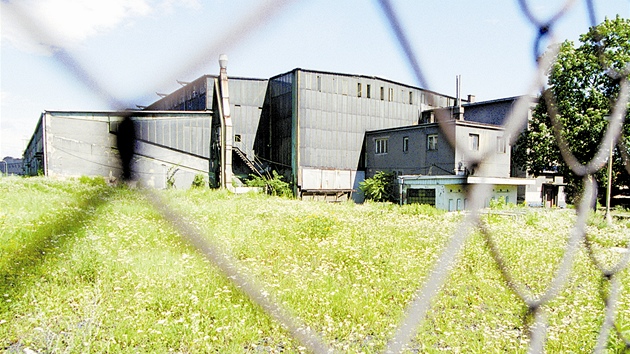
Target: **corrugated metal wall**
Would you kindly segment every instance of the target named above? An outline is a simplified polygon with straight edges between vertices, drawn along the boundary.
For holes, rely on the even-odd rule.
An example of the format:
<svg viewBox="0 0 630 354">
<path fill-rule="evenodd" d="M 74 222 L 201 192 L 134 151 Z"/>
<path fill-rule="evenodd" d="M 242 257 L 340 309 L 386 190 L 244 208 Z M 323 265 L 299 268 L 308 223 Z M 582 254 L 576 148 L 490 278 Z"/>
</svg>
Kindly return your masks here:
<svg viewBox="0 0 630 354">
<path fill-rule="evenodd" d="M 202 111 L 212 109 L 213 85 L 214 76 L 205 75 L 187 84 L 170 94 L 148 106 L 145 110 L 158 111 L 165 111 L 169 110 L 184 111 Z"/>
<path fill-rule="evenodd" d="M 23 159 L 24 173 L 27 175 L 37 175 L 40 169 L 43 173 L 44 165 L 43 159 L 44 155 L 43 124 L 42 124 L 45 113 L 42 114 L 34 132 L 23 154 Z"/>
<path fill-rule="evenodd" d="M 191 116 L 187 114 L 173 114 L 166 117 L 146 116 L 135 118 L 137 130 L 137 135 L 138 139 L 154 144 L 205 158 L 210 158 L 209 152 L 211 131 L 211 114 L 195 116 Z"/>
<path fill-rule="evenodd" d="M 139 139 L 136 145 L 137 152 L 134 158 L 134 175 L 141 183 L 159 188 L 165 188 L 168 175 L 171 174 L 176 186 L 183 188 L 189 187 L 196 174 L 207 174 L 209 167 L 208 159 L 210 134 L 211 112 L 167 113 L 152 113 L 143 111 L 134 113 L 132 118 L 136 123 L 136 133 Z M 109 176 L 118 177 L 121 173 L 118 152 L 116 146 L 116 133 L 118 125 L 123 119 L 119 112 L 46 112 L 43 116 L 43 132 L 36 132 L 37 138 L 33 140 L 33 152 L 37 154 L 39 141 L 44 137 L 43 144 L 46 151 L 46 173 L 50 176 Z"/>
<path fill-rule="evenodd" d="M 268 84 L 268 80 L 229 78 L 229 88 L 231 112 L 233 126 L 234 140 L 233 145 L 238 148 L 246 154 L 248 158 L 253 159 L 254 153 L 254 143 L 258 129 L 263 107 Z M 236 139 L 237 134 L 240 141 Z"/>
<path fill-rule="evenodd" d="M 273 163 L 275 169 L 280 170 L 286 175 L 291 172 L 292 160 L 293 152 L 292 148 L 293 100 L 293 71 L 286 74 L 272 78 L 269 81 L 259 127 L 256 137 L 255 144 L 255 149 L 258 155 L 269 162 Z"/>
<path fill-rule="evenodd" d="M 303 71 L 299 71 L 300 78 L 299 83 L 300 163 L 302 167 L 328 168 L 354 170 L 358 169 L 365 131 L 405 126 L 417 124 L 422 111 L 431 108 L 428 102 L 443 105 L 452 103 L 452 98 L 438 95 L 415 88 L 375 78 Z"/>
</svg>

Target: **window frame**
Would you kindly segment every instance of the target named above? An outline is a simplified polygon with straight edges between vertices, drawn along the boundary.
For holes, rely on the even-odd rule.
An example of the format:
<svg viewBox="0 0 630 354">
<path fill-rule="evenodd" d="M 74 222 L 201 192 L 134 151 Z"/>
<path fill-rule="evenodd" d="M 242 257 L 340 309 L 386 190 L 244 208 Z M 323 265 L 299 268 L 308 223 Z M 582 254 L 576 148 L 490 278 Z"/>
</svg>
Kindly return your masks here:
<svg viewBox="0 0 630 354">
<path fill-rule="evenodd" d="M 471 151 L 479 151 L 480 147 L 480 138 L 479 134 L 471 133 L 469 133 L 469 147 Z"/>
<path fill-rule="evenodd" d="M 500 154 L 505 154 L 507 151 L 507 145 L 505 137 L 501 136 L 497 136 L 497 153 Z"/>
<path fill-rule="evenodd" d="M 374 150 L 376 155 L 383 155 L 388 153 L 388 143 L 389 137 L 383 137 L 381 138 L 375 138 L 374 141 L 375 146 L 375 150 Z"/>
<path fill-rule="evenodd" d="M 427 150 L 430 151 L 437 151 L 438 149 L 438 134 L 428 134 L 427 137 Z"/>
</svg>

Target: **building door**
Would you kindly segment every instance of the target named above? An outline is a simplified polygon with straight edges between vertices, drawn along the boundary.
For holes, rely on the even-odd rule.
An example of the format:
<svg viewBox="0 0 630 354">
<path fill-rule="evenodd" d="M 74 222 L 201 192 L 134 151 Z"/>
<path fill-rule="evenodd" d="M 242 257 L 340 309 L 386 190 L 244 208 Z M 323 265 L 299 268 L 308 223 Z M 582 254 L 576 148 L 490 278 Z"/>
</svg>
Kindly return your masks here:
<svg viewBox="0 0 630 354">
<path fill-rule="evenodd" d="M 557 204 L 555 203 L 556 197 L 556 189 L 551 185 L 544 185 L 543 188 L 543 198 L 545 205 L 545 207 L 553 207 Z"/>
</svg>

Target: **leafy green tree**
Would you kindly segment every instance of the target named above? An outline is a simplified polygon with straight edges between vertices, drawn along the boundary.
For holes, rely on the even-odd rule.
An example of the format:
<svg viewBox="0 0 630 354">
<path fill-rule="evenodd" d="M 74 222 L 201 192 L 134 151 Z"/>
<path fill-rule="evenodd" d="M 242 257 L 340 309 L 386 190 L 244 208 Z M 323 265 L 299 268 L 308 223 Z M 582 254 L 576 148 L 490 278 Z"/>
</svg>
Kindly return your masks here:
<svg viewBox="0 0 630 354">
<path fill-rule="evenodd" d="M 365 179 L 363 182 L 360 182 L 359 187 L 364 194 L 366 199 L 381 202 L 394 200 L 393 185 L 394 187 L 394 175 L 392 172 L 378 171 L 373 177 Z"/>
<path fill-rule="evenodd" d="M 573 174 L 562 157 L 553 130 L 549 112 L 557 111 L 556 118 L 563 126 L 561 133 L 573 153 L 580 163 L 585 164 L 595 156 L 608 124 L 607 118 L 611 113 L 619 95 L 621 78 L 629 79 L 630 61 L 630 20 L 617 17 L 613 20 L 607 19 L 597 26 L 591 27 L 587 33 L 580 36 L 580 45 L 576 47 L 572 41 L 566 41 L 560 44 L 558 55 L 548 74 L 548 84 L 535 109 L 527 130 L 523 132 L 516 143 L 515 156 L 515 163 L 536 176 L 550 170 L 563 174 L 568 185 L 567 191 L 570 199 L 576 196 L 581 188 L 581 178 Z M 613 185 L 617 186 L 628 185 L 628 175 L 624 170 L 620 150 L 615 148 L 613 160 Z M 627 143 L 630 136 L 630 124 L 627 111 L 621 139 Z M 608 180 L 605 167 L 595 174 L 599 186 L 605 186 Z M 605 195 L 605 188 L 600 188 L 600 196 Z"/>
</svg>

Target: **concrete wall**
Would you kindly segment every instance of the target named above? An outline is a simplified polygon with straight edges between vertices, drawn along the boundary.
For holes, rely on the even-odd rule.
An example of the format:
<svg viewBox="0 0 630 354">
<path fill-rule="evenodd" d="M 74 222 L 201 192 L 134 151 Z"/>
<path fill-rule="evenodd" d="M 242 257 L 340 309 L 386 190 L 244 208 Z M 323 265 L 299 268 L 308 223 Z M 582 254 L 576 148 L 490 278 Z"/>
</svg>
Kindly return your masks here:
<svg viewBox="0 0 630 354">
<path fill-rule="evenodd" d="M 504 132 L 500 127 L 492 126 L 485 126 L 463 122 L 458 124 L 456 131 L 456 138 L 457 144 L 455 158 L 455 164 L 468 168 L 472 175 L 476 176 L 495 177 L 510 177 L 511 151 L 504 136 Z M 485 155 L 484 161 L 473 171 L 470 161 Z M 476 150 L 471 146 L 472 135 L 478 136 L 478 149 Z M 505 149 L 498 150 L 499 141 L 500 137 L 504 143 Z"/>
<path fill-rule="evenodd" d="M 470 173 L 476 176 L 497 177 L 510 177 L 510 149 L 506 144 L 504 150 L 497 150 L 498 138 L 503 138 L 503 131 L 500 127 L 460 121 L 454 121 L 445 128 L 455 132 L 457 146 L 453 147 L 449 143 L 443 130 L 437 123 L 432 123 L 387 130 L 367 132 L 365 144 L 367 178 L 372 177 L 377 171 L 392 171 L 400 175 L 443 175 L 456 174 L 465 169 Z M 475 157 L 481 156 L 482 153 L 487 153 L 487 158 L 474 172 L 469 162 Z M 377 140 L 386 139 L 388 147 L 387 153 L 377 153 Z M 470 143 L 471 135 L 478 136 L 478 150 L 473 150 Z M 437 137 L 436 149 L 429 148 L 428 141 L 429 136 Z M 404 151 L 403 140 L 408 138 L 408 150 Z"/>
<path fill-rule="evenodd" d="M 469 207 L 466 195 L 467 184 L 441 184 L 437 183 L 432 185 L 428 184 L 420 186 L 416 185 L 403 185 L 402 188 L 403 199 L 402 204 L 408 204 L 406 196 L 410 189 L 435 189 L 435 208 L 450 211 L 457 211 L 464 210 Z M 483 202 L 484 207 L 489 207 L 491 200 L 498 200 L 502 197 L 508 203 L 517 203 L 517 185 L 495 185 L 492 189 L 491 195 L 487 197 Z"/>
<path fill-rule="evenodd" d="M 442 132 L 437 123 L 433 123 L 388 130 L 386 131 L 367 132 L 365 142 L 366 162 L 366 177 L 372 177 L 377 171 L 391 171 L 399 175 L 435 175 L 454 174 L 455 164 L 455 151 L 444 137 Z M 376 153 L 376 142 L 380 139 L 387 139 L 388 149 L 387 153 Z M 437 144 L 435 149 L 429 149 L 428 142 L 428 136 L 437 136 Z M 404 142 L 407 138 L 407 151 L 404 150 Z"/>
</svg>

